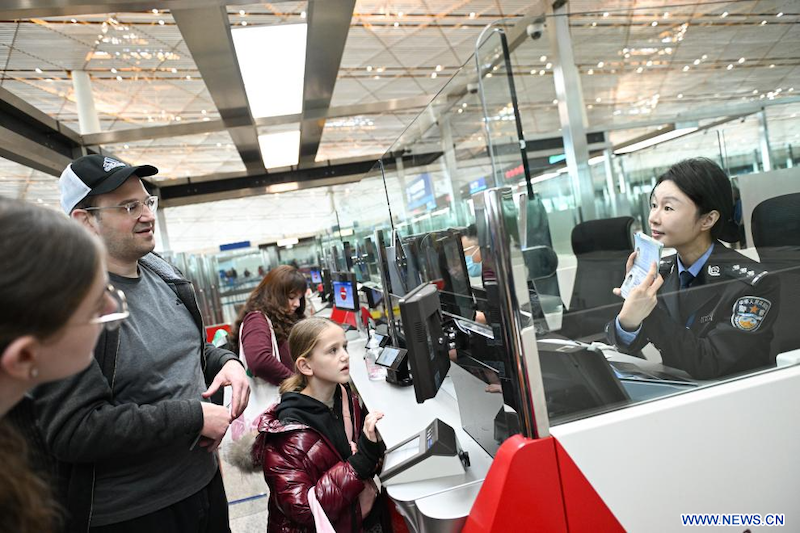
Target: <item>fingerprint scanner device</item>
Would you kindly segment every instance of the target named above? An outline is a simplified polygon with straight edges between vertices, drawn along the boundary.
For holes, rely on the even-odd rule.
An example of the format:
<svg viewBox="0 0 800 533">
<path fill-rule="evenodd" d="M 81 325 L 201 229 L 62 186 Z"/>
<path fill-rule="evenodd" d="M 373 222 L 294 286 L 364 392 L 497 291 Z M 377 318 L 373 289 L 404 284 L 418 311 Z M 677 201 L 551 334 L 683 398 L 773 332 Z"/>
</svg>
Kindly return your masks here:
<svg viewBox="0 0 800 533">
<path fill-rule="evenodd" d="M 379 476 L 381 483 L 387 486 L 462 474 L 470 464 L 468 453 L 462 450 L 452 427 L 437 418 L 421 432 L 413 435 L 397 445 L 386 450 L 382 472 Z"/>
<path fill-rule="evenodd" d="M 412 385 L 412 380 L 409 373 L 408 363 L 406 358 L 407 350 L 392 346 L 385 346 L 376 360 L 376 364 L 386 367 L 387 371 L 386 381 L 395 385 L 406 386 Z"/>
</svg>

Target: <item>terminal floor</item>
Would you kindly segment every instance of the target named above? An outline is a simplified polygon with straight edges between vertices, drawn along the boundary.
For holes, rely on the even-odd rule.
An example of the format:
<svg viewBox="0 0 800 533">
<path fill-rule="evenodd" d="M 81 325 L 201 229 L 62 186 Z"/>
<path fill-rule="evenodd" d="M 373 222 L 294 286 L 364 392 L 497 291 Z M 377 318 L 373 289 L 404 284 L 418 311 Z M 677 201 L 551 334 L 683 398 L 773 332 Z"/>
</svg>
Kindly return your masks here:
<svg viewBox="0 0 800 533">
<path fill-rule="evenodd" d="M 265 533 L 267 524 L 267 486 L 261 473 L 246 474 L 226 462 L 223 453 L 222 464 L 222 474 L 229 505 L 230 524 L 232 533 Z"/>
</svg>

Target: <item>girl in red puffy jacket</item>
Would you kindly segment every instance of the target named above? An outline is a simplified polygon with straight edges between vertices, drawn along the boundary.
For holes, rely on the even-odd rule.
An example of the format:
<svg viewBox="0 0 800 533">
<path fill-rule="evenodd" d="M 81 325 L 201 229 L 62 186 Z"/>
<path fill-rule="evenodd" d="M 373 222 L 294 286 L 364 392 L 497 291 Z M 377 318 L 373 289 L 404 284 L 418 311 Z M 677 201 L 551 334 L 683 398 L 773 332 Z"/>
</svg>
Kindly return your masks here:
<svg viewBox="0 0 800 533">
<path fill-rule="evenodd" d="M 374 425 L 384 414 L 375 412 L 362 417 L 358 399 L 343 386 L 349 381 L 349 356 L 343 329 L 326 318 L 310 318 L 295 324 L 289 337 L 290 352 L 295 363 L 296 373 L 281 384 L 281 401 L 264 412 L 258 424 L 258 433 L 248 455 L 253 467 L 261 466 L 270 490 L 268 509 L 268 532 L 315 532 L 315 521 L 309 502 L 310 489 L 336 532 L 381 531 L 381 507 L 376 502 L 377 490 L 372 480 L 385 449 Z"/>
</svg>

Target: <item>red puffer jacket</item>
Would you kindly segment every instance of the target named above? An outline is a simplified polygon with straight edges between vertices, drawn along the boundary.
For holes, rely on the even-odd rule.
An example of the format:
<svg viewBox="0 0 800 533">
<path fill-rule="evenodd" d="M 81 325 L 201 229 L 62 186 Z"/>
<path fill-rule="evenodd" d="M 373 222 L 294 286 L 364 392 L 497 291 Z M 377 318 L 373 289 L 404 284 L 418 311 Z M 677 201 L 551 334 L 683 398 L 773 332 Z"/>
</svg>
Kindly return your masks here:
<svg viewBox="0 0 800 533">
<path fill-rule="evenodd" d="M 311 533 L 315 531 L 314 520 L 308 502 L 308 491 L 313 485 L 318 500 L 337 533 L 360 532 L 362 527 L 362 515 L 358 499 L 365 485 L 349 462 L 345 460 L 328 438 L 307 425 L 298 422 L 282 423 L 278 418 L 278 404 L 274 404 L 262 415 L 258 428 L 259 434 L 251 452 L 254 461 L 262 466 L 270 492 L 268 508 L 268 533 Z M 355 436 L 361 433 L 361 413 L 358 400 L 354 398 L 351 404 L 352 418 L 355 424 Z"/>
</svg>

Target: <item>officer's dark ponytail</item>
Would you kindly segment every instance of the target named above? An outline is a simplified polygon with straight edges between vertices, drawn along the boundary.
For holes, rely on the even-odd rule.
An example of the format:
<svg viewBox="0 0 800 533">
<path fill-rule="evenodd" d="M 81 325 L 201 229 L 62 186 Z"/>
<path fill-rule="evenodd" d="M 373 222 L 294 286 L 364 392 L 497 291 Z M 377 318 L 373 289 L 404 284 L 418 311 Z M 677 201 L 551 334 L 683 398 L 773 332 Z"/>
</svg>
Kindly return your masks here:
<svg viewBox="0 0 800 533">
<path fill-rule="evenodd" d="M 711 237 L 732 243 L 739 240 L 741 232 L 739 224 L 734 219 L 734 201 L 730 180 L 723 170 L 712 160 L 705 158 L 694 158 L 684 160 L 673 165 L 663 174 L 658 178 L 656 186 L 664 181 L 671 181 L 698 206 L 698 217 L 715 210 L 720 213 L 720 217 L 711 230 Z"/>
</svg>

